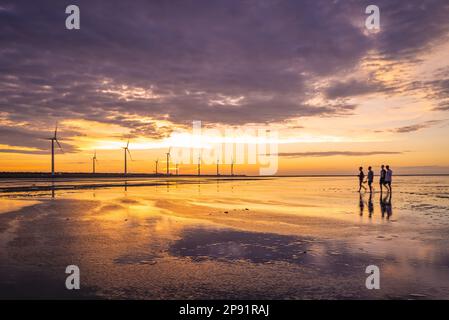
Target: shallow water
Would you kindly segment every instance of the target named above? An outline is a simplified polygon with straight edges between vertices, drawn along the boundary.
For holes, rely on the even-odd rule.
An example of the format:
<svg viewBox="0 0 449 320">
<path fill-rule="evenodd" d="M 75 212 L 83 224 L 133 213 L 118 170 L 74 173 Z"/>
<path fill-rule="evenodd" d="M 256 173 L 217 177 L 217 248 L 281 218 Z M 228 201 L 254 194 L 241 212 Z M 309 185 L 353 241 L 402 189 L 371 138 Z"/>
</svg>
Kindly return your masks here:
<svg viewBox="0 0 449 320">
<path fill-rule="evenodd" d="M 284 178 L 221 180 L 211 179 L 172 179 L 164 185 L 99 188 L 92 190 L 70 190 L 5 194 L 0 199 L 0 258 L 0 297 L 113 298 L 162 299 L 232 298 L 277 299 L 345 299 L 381 298 L 416 299 L 449 298 L 449 177 L 395 177 L 393 194 L 358 194 L 355 179 L 346 177 L 326 178 Z M 81 291 L 65 290 L 65 267 L 72 264 L 79 266 L 81 271 Z M 380 267 L 381 290 L 368 290 L 365 286 L 367 265 Z"/>
</svg>

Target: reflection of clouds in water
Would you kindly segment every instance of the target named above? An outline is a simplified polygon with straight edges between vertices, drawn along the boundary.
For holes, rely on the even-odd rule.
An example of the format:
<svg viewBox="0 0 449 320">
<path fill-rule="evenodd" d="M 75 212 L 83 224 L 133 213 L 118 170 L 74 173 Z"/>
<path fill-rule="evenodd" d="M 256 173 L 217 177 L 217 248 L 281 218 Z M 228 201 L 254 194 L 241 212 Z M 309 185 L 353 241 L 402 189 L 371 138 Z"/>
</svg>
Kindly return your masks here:
<svg viewBox="0 0 449 320">
<path fill-rule="evenodd" d="M 230 260 L 248 260 L 254 263 L 265 263 L 274 260 L 289 261 L 295 253 L 302 252 L 306 249 L 306 245 L 299 243 L 297 238 L 292 236 L 285 236 L 273 234 L 244 232 L 231 230 L 213 230 L 197 228 L 195 229 L 187 229 L 183 234 L 183 238 L 175 242 L 170 248 L 171 253 L 178 256 L 185 256 L 190 257 L 196 260 L 207 259 Z"/>
<path fill-rule="evenodd" d="M 376 261 L 380 262 L 379 258 L 360 252 L 355 254 L 348 251 L 345 243 L 336 241 L 331 242 L 319 241 L 311 238 L 265 233 L 257 233 L 224 229 L 191 228 L 183 231 L 183 237 L 172 244 L 169 249 L 170 254 L 180 257 L 188 257 L 193 261 L 200 262 L 206 260 L 215 260 L 221 262 L 231 262 L 244 261 L 256 264 L 261 264 L 281 262 L 311 267 L 320 267 L 323 272 L 351 273 L 352 268 L 365 266 Z"/>
<path fill-rule="evenodd" d="M 427 246 L 427 252 L 423 255 L 400 240 L 377 239 L 368 246 L 363 243 L 366 239 L 357 244 L 353 243 L 348 245 L 344 240 L 319 240 L 311 238 L 267 233 L 257 233 L 225 229 L 216 229 L 196 228 L 184 229 L 181 234 L 182 238 L 172 243 L 167 252 L 176 257 L 188 258 L 190 262 L 197 263 L 207 262 L 249 264 L 263 268 L 268 264 L 280 264 L 281 268 L 300 267 L 302 271 L 318 272 L 320 276 L 330 275 L 334 277 L 348 277 L 363 284 L 365 279 L 365 267 L 373 264 L 379 266 L 384 273 L 384 280 L 388 282 L 391 288 L 416 287 L 416 281 L 411 279 L 412 275 L 420 275 L 420 290 L 424 292 L 437 288 L 443 290 L 449 290 L 449 276 L 444 268 L 449 260 L 449 252 L 431 245 Z M 404 246 L 409 250 L 404 252 Z"/>
</svg>

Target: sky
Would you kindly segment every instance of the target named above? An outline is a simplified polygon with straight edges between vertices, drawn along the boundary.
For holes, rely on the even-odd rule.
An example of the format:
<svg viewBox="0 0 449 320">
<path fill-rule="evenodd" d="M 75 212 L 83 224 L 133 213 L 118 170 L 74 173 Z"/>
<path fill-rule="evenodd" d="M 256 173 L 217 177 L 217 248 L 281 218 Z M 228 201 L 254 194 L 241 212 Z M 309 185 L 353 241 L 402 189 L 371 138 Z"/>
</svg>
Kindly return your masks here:
<svg viewBox="0 0 449 320">
<path fill-rule="evenodd" d="M 358 166 L 389 164 L 398 173 L 449 173 L 449 4 L 448 0 L 370 1 L 307 0 L 299 1 L 262 0 L 102 1 L 42 1 L 0 0 L 0 171 L 28 171 L 49 172 L 50 166 L 50 138 L 58 122 L 58 136 L 64 151 L 56 152 L 56 170 L 60 172 L 90 172 L 95 149 L 98 157 L 97 172 L 123 172 L 123 148 L 129 139 L 132 158 L 128 164 L 130 173 L 155 172 L 155 160 L 159 160 L 159 168 L 166 168 L 165 155 L 169 148 L 196 148 L 201 155 L 222 142 L 260 146 L 268 141 L 275 146 L 278 153 L 276 174 L 320 174 L 357 173 Z M 367 30 L 365 8 L 371 3 L 380 7 L 380 30 Z M 67 30 L 65 7 L 72 3 L 80 8 L 80 30 Z M 235 163 L 236 174 L 259 174 L 261 163 Z M 229 172 L 233 157 L 225 156 L 229 150 L 216 155 L 222 173 Z M 192 155 L 190 163 L 180 163 L 179 173 L 196 173 L 197 156 Z M 199 122 L 208 133 L 201 133 L 201 140 L 193 132 L 193 122 Z M 215 173 L 216 165 L 203 162 L 202 173 Z M 257 129 L 269 132 L 271 138 L 259 137 Z M 170 161 L 170 171 L 175 171 L 175 160 Z"/>
</svg>

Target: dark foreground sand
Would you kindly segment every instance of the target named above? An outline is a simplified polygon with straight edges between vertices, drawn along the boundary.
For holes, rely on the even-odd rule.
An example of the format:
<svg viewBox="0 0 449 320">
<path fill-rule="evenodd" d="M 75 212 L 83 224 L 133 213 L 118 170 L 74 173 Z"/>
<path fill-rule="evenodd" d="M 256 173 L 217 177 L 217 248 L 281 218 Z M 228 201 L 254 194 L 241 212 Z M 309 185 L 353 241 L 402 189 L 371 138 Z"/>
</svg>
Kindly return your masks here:
<svg viewBox="0 0 449 320">
<path fill-rule="evenodd" d="M 449 257 L 448 178 L 404 178 L 391 198 L 376 193 L 372 198 L 354 192 L 352 179 L 347 178 L 281 178 L 266 180 L 241 180 L 142 186 L 123 188 L 114 187 L 91 190 L 59 190 L 52 199 L 50 192 L 6 193 L 0 199 L 0 298 L 65 298 L 180 299 L 410 299 L 449 298 Z M 65 288 L 65 267 L 73 264 L 79 266 L 81 273 L 81 290 L 71 292 Z M 365 286 L 365 267 L 376 264 L 381 270 L 381 290 L 367 290 Z"/>
</svg>

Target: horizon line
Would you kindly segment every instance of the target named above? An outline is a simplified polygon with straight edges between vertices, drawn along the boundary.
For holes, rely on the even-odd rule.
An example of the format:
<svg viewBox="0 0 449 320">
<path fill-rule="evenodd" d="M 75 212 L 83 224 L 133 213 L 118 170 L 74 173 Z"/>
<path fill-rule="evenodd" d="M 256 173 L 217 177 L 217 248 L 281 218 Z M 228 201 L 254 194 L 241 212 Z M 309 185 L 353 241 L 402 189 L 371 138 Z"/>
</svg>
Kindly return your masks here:
<svg viewBox="0 0 449 320">
<path fill-rule="evenodd" d="M 60 177 L 73 175 L 74 176 L 78 176 L 82 175 L 88 177 L 100 176 L 135 177 L 146 177 L 144 176 L 153 177 L 248 177 L 253 178 L 258 177 L 262 178 L 267 177 L 353 177 L 358 175 L 356 174 L 350 174 L 346 173 L 338 174 L 328 174 L 324 173 L 312 174 L 290 174 L 268 175 L 257 175 L 235 174 L 234 175 L 228 174 L 222 174 L 218 175 L 214 174 L 177 174 L 173 173 L 168 175 L 164 173 L 128 173 L 126 174 L 118 172 L 98 172 L 94 173 L 90 172 L 57 172 L 54 177 Z M 8 172 L 0 172 L 0 178 L 8 177 L 9 178 L 14 178 L 14 175 L 20 176 L 21 175 L 27 175 L 34 176 L 39 175 L 44 177 L 47 176 L 51 176 L 51 172 Z M 449 176 L 449 173 L 405 173 L 401 174 L 395 174 L 396 177 L 400 176 Z"/>
</svg>

